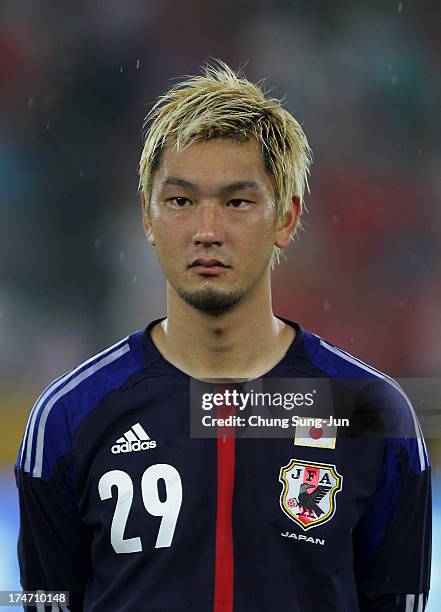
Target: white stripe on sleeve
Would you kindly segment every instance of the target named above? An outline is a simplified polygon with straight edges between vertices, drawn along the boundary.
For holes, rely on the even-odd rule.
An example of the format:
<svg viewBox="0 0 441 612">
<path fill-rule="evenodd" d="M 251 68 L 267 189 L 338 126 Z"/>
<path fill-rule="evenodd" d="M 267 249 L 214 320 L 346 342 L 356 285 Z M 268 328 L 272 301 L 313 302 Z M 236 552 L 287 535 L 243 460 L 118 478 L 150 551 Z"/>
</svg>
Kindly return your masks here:
<svg viewBox="0 0 441 612">
<path fill-rule="evenodd" d="M 92 357 L 78 366 L 77 368 L 58 378 L 48 386 L 38 399 L 33 408 L 30 414 L 24 435 L 21 455 L 20 466 L 25 472 L 30 472 L 33 441 L 35 423 L 40 409 L 51 393 L 58 389 L 66 382 L 73 377 L 85 366 L 99 358 L 107 355 L 127 342 L 128 336 L 122 340 L 98 354 Z M 23 464 L 23 459 L 25 456 L 24 467 Z"/>
<path fill-rule="evenodd" d="M 412 405 L 405 392 L 395 380 L 342 350 L 327 343 L 327 342 L 320 338 L 320 344 L 326 349 L 349 362 L 367 371 L 377 375 L 390 384 L 403 396 L 410 410 L 413 420 L 416 436 L 421 471 L 425 471 L 427 466 L 426 458 L 427 456 L 427 452 L 424 440 L 419 423 Z"/>
<path fill-rule="evenodd" d="M 38 428 L 36 446 L 36 452 L 34 468 L 32 474 L 35 477 L 41 477 L 42 471 L 45 428 L 46 422 L 50 412 L 55 403 L 63 396 L 74 389 L 82 382 L 93 374 L 131 350 L 129 344 L 127 343 L 113 353 L 109 354 L 98 362 L 94 364 L 74 378 L 62 388 L 50 399 L 42 410 Z"/>
</svg>

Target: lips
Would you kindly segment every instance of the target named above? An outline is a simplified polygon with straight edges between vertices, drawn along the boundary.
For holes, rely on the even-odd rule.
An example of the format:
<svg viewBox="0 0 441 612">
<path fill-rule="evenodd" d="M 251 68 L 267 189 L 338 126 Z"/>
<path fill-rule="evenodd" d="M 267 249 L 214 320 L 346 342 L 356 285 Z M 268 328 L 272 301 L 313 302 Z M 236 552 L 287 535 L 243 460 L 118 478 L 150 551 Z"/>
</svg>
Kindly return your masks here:
<svg viewBox="0 0 441 612">
<path fill-rule="evenodd" d="M 223 263 L 216 259 L 208 259 L 200 258 L 196 260 L 191 264 L 191 267 L 195 267 L 199 266 L 206 267 L 213 267 L 217 266 L 226 267 Z"/>
<path fill-rule="evenodd" d="M 230 267 L 219 260 L 214 258 L 198 258 L 192 263 L 190 267 L 192 271 L 201 275 L 208 276 L 216 276 L 224 272 Z"/>
</svg>

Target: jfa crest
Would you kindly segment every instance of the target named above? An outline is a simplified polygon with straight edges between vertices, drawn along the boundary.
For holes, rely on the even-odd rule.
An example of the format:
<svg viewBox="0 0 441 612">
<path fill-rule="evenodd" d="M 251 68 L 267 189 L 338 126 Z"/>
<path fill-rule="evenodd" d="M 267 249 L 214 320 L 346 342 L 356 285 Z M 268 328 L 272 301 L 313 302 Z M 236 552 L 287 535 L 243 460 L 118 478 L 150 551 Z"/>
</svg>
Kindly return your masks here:
<svg viewBox="0 0 441 612">
<path fill-rule="evenodd" d="M 281 468 L 279 479 L 283 486 L 283 490 L 280 497 L 280 506 L 285 514 L 305 531 L 311 528 L 329 521 L 334 515 L 336 508 L 336 495 L 342 488 L 343 477 L 338 473 L 335 465 L 320 463 L 313 463 L 292 459 L 288 465 Z"/>
</svg>

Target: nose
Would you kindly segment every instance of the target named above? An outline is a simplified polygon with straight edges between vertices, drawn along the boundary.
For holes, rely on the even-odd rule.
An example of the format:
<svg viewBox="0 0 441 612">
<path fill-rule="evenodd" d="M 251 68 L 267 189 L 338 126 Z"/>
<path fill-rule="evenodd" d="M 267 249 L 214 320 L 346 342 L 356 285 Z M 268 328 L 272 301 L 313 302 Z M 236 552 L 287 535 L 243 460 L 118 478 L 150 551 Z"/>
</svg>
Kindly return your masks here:
<svg viewBox="0 0 441 612">
<path fill-rule="evenodd" d="M 224 228 L 221 211 L 219 209 L 219 204 L 213 203 L 202 203 L 198 208 L 197 221 L 193 239 L 194 244 L 197 246 L 210 246 L 212 245 L 221 246 L 224 240 L 223 236 L 224 232 Z"/>
</svg>

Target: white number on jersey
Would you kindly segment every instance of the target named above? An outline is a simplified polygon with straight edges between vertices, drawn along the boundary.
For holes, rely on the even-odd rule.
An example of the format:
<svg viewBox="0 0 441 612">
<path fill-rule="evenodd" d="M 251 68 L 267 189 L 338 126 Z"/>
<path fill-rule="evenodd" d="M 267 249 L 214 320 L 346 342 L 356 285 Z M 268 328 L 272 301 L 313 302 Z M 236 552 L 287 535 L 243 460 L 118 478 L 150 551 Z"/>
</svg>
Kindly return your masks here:
<svg viewBox="0 0 441 612">
<path fill-rule="evenodd" d="M 142 477 L 141 487 L 143 502 L 147 512 L 154 516 L 162 516 L 157 538 L 155 548 L 163 548 L 170 547 L 175 529 L 182 501 L 182 488 L 180 476 L 176 469 L 172 466 L 168 464 L 155 464 L 146 469 Z M 164 502 L 159 499 L 158 490 L 158 483 L 159 479 L 163 479 L 165 483 L 167 496 Z"/>
<path fill-rule="evenodd" d="M 131 478 L 126 472 L 119 470 L 113 470 L 104 474 L 99 481 L 98 488 L 101 500 L 112 498 L 112 486 L 117 486 L 117 500 L 114 514 L 111 526 L 111 543 L 116 553 L 125 553 L 138 552 L 142 550 L 142 546 L 140 537 L 124 539 L 124 532 L 129 512 L 132 504 L 133 496 L 133 484 Z"/>
<path fill-rule="evenodd" d="M 155 548 L 163 548 L 171 546 L 176 525 L 182 502 L 182 485 L 180 475 L 174 467 L 168 464 L 156 464 L 147 468 L 143 474 L 141 482 L 141 489 L 144 506 L 149 514 L 162 517 L 155 546 Z M 119 470 L 112 470 L 102 475 L 98 484 L 98 489 L 101 500 L 112 499 L 112 487 L 117 486 L 117 500 L 110 531 L 111 544 L 116 553 L 129 553 L 142 551 L 142 545 L 140 537 L 124 538 L 124 532 L 133 499 L 133 483 L 131 478 L 126 472 Z M 158 482 L 161 478 L 165 482 L 166 496 L 165 502 L 159 499 Z"/>
</svg>

